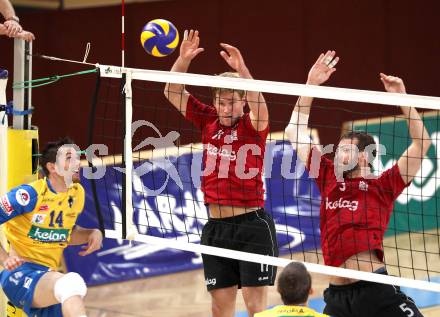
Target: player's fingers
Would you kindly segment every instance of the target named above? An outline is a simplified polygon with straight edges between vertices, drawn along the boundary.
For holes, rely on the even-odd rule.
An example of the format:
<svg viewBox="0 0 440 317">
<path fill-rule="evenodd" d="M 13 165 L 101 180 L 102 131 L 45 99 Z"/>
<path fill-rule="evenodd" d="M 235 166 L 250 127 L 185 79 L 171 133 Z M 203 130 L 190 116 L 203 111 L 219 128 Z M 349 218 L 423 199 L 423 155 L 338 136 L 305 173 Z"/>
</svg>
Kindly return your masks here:
<svg viewBox="0 0 440 317">
<path fill-rule="evenodd" d="M 11 29 L 11 35 L 14 36 L 16 35 L 18 31 L 18 27 L 17 26 L 13 26 Z"/>
<path fill-rule="evenodd" d="M 204 48 L 199 48 L 195 50 L 194 53 L 194 57 L 200 53 L 204 51 Z"/>
<path fill-rule="evenodd" d="M 90 254 L 95 251 L 96 245 L 98 244 L 97 241 L 91 241 L 86 247 L 84 251 L 82 251 L 84 257 L 84 255 L 86 255 Z"/>
<path fill-rule="evenodd" d="M 183 36 L 183 40 L 188 40 L 188 30 L 185 30 Z"/>
<path fill-rule="evenodd" d="M 339 61 L 339 57 L 337 57 L 333 59 L 328 66 L 330 68 L 334 68 Z"/>
<path fill-rule="evenodd" d="M 382 79 L 386 82 L 391 82 L 391 80 L 392 76 L 388 75 L 383 74 L 385 75 L 384 76 L 380 78 Z"/>
<path fill-rule="evenodd" d="M 229 54 L 227 52 L 223 51 L 221 51 L 220 54 L 224 60 L 228 63 L 229 63 L 230 58 L 231 58 Z"/>
<path fill-rule="evenodd" d="M 325 56 L 324 53 L 321 53 L 317 60 L 316 60 L 315 64 L 319 64 L 323 62 L 324 56 Z"/>
<path fill-rule="evenodd" d="M 96 250 L 97 246 L 98 248 L 100 244 L 101 244 L 100 239 L 96 238 L 94 239 L 92 239 L 89 243 L 89 249 L 91 249 Z"/>
<path fill-rule="evenodd" d="M 19 265 L 20 263 L 20 259 L 15 257 L 11 259 L 12 265 Z"/>
<path fill-rule="evenodd" d="M 231 45 L 224 43 L 220 43 L 220 44 L 230 55 L 233 52 L 237 52 L 238 50 L 237 48 Z"/>
<path fill-rule="evenodd" d="M 79 252 L 78 254 L 82 256 L 85 256 L 91 253 L 90 250 L 90 248 L 86 248 L 88 249 Z"/>
<path fill-rule="evenodd" d="M 331 58 L 330 55 L 331 51 L 328 50 L 325 54 L 322 60 L 322 64 L 323 63 L 326 65 L 331 62 Z"/>
<path fill-rule="evenodd" d="M 100 249 L 101 249 L 102 245 L 100 242 L 96 241 L 93 246 L 92 249 L 91 253 L 92 252 L 94 252 Z"/>
<path fill-rule="evenodd" d="M 191 29 L 188 36 L 188 40 L 191 41 L 193 40 L 194 35 L 194 31 L 195 30 Z"/>
</svg>

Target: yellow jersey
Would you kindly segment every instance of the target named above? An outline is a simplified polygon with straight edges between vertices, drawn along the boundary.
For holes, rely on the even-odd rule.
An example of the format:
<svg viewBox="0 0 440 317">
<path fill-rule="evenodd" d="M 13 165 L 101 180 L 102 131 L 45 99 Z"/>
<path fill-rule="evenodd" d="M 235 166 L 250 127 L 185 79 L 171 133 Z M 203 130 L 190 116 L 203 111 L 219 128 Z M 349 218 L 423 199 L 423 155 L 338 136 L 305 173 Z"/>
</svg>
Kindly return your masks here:
<svg viewBox="0 0 440 317">
<path fill-rule="evenodd" d="M 254 317 L 329 317 L 328 315 L 322 314 L 317 312 L 310 308 L 303 306 L 296 306 L 280 305 L 272 308 L 256 314 L 255 313 Z"/>
<path fill-rule="evenodd" d="M 85 196 L 83 187 L 78 183 L 72 184 L 66 192 L 58 193 L 53 190 L 48 179 L 44 178 L 31 183 L 14 188 L 4 196 L 0 197 L 0 223 L 4 225 L 4 232 L 9 243 L 19 256 L 27 258 L 29 261 L 55 269 L 59 266 L 64 248 L 69 244 L 71 232 L 75 225 L 78 215 L 83 211 Z"/>
</svg>

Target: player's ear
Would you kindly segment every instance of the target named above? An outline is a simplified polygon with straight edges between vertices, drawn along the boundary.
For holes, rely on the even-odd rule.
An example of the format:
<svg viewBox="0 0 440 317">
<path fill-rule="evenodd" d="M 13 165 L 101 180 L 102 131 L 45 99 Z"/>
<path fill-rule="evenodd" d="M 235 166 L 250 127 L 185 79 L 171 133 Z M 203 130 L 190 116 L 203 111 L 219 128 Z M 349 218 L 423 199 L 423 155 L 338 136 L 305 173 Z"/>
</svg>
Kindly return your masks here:
<svg viewBox="0 0 440 317">
<path fill-rule="evenodd" d="M 49 172 L 49 175 L 45 175 L 48 177 L 51 173 L 55 173 L 56 171 L 55 167 L 55 163 L 49 162 L 47 164 L 46 162 L 46 167 Z"/>
<path fill-rule="evenodd" d="M 314 293 L 314 289 L 311 287 L 309 291 L 309 295 L 313 295 Z"/>
<path fill-rule="evenodd" d="M 368 157 L 366 152 L 364 151 L 359 151 L 359 160 L 361 160 L 364 165 L 364 162 L 366 166 L 368 164 L 366 164 L 368 161 Z"/>
</svg>

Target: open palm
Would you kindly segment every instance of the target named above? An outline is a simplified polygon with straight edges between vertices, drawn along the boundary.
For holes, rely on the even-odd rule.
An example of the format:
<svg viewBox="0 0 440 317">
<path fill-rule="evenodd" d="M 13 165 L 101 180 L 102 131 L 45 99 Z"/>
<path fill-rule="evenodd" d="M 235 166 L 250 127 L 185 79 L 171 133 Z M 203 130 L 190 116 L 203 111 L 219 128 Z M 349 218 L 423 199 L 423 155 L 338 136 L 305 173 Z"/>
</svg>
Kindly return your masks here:
<svg viewBox="0 0 440 317">
<path fill-rule="evenodd" d="M 402 79 L 398 77 L 386 75 L 382 73 L 380 73 L 380 78 L 382 82 L 384 85 L 384 87 L 387 92 L 396 93 L 406 93 L 406 89 L 404 83 Z"/>
<path fill-rule="evenodd" d="M 230 67 L 236 71 L 240 73 L 240 71 L 246 68 L 243 57 L 242 56 L 239 50 L 235 47 L 231 45 L 223 43 L 219 44 L 225 50 L 220 52 L 221 55 Z"/>
<path fill-rule="evenodd" d="M 180 47 L 180 57 L 186 61 L 191 61 L 196 56 L 204 50 L 203 48 L 199 48 L 200 39 L 199 37 L 199 33 L 196 29 L 196 31 L 192 30 L 189 31 L 185 30 L 184 35 L 184 37 Z"/>
<path fill-rule="evenodd" d="M 335 57 L 336 53 L 335 51 L 327 51 L 327 54 L 322 53 L 317 60 L 310 70 L 308 75 L 308 79 L 307 83 L 314 85 L 320 85 L 327 81 L 330 77 L 337 69 L 333 67 L 339 62 L 339 57 Z"/>
</svg>

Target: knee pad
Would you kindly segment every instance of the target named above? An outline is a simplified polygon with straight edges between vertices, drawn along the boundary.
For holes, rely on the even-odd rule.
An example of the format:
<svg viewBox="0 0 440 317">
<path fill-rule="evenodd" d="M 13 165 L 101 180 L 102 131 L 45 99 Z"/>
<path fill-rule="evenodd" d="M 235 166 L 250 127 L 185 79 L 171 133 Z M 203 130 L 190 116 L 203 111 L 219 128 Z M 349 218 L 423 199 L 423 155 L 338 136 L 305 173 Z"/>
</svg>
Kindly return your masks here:
<svg viewBox="0 0 440 317">
<path fill-rule="evenodd" d="M 75 296 L 80 296 L 82 299 L 86 295 L 87 291 L 87 287 L 83 279 L 78 273 L 71 272 L 64 275 L 55 282 L 54 291 L 54 295 L 57 300 L 62 304 L 69 298 Z"/>
</svg>

